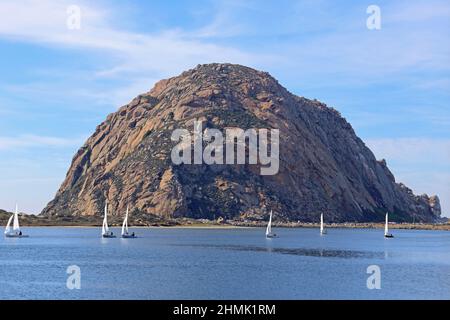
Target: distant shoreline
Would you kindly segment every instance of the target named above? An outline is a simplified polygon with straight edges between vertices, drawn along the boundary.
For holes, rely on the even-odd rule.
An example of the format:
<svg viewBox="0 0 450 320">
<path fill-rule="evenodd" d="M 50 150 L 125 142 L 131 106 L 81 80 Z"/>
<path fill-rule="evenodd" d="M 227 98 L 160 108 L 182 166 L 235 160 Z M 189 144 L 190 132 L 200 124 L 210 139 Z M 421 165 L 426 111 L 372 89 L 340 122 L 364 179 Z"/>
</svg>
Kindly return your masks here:
<svg viewBox="0 0 450 320">
<path fill-rule="evenodd" d="M 139 215 L 130 216 L 129 225 L 135 228 L 147 228 L 151 227 L 160 228 L 179 228 L 224 229 L 251 228 L 259 227 L 265 228 L 268 221 L 236 220 L 228 220 L 224 221 L 216 220 L 184 218 L 171 219 L 167 218 L 165 219 L 157 216 Z M 20 223 L 22 227 L 48 227 L 99 228 L 102 224 L 102 216 L 61 216 L 53 217 L 19 214 Z M 397 223 L 393 222 L 389 224 L 389 229 L 424 230 L 435 230 L 450 231 L 450 223 Z M 357 229 L 361 228 L 370 229 L 379 229 L 384 228 L 384 222 L 344 222 L 340 223 L 325 223 L 325 227 L 330 229 L 335 228 L 346 228 Z M 273 227 L 296 228 L 319 228 L 319 223 L 303 222 L 286 222 L 274 221 Z M 110 216 L 109 221 L 110 227 L 121 227 L 123 221 L 121 216 Z M 0 212 L 0 225 L 5 226 L 11 214 L 6 212 Z"/>
<path fill-rule="evenodd" d="M 185 225 L 163 226 L 137 226 L 129 225 L 129 228 L 136 229 L 242 229 L 259 228 L 257 227 L 234 226 L 232 225 Z M 22 225 L 21 228 L 37 228 L 41 227 L 56 228 L 101 228 L 101 225 L 42 225 Z M 121 225 L 110 225 L 109 228 L 121 228 Z"/>
<path fill-rule="evenodd" d="M 222 224 L 212 223 L 193 223 L 166 225 L 161 224 L 147 225 L 134 225 L 130 223 L 129 227 L 138 229 L 143 228 L 186 229 L 239 229 L 264 228 L 267 226 L 261 223 L 226 223 Z M 389 225 L 389 229 L 406 230 L 427 230 L 450 231 L 450 224 L 417 224 L 393 223 Z M 383 229 L 385 224 L 379 223 L 333 223 L 331 224 L 325 224 L 325 227 L 329 229 Z M 22 225 L 23 228 L 32 227 L 53 227 L 76 228 L 100 228 L 101 224 L 73 224 L 55 223 L 57 224 L 36 223 L 28 224 L 24 222 Z M 311 228 L 309 229 L 319 228 L 319 224 L 307 223 L 274 223 L 273 228 Z M 122 224 L 111 224 L 110 228 L 120 228 Z"/>
</svg>

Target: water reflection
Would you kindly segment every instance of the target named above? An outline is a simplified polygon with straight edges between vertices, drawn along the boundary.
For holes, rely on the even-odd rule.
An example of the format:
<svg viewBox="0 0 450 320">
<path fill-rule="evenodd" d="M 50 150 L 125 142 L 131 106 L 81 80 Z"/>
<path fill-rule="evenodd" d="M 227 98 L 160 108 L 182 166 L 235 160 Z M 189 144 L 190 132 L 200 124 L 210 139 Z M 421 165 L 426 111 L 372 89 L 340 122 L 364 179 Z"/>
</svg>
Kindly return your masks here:
<svg viewBox="0 0 450 320">
<path fill-rule="evenodd" d="M 348 250 L 343 250 L 325 249 L 321 248 L 317 249 L 311 248 L 284 248 L 268 246 L 266 247 L 231 245 L 225 245 L 191 244 L 193 245 L 185 244 L 177 244 L 177 246 L 202 247 L 203 248 L 215 248 L 225 250 L 243 251 L 260 252 L 274 253 L 292 255 L 303 256 L 333 258 L 363 258 L 372 259 L 377 258 L 382 260 L 385 256 L 385 252 L 364 251 Z"/>
</svg>

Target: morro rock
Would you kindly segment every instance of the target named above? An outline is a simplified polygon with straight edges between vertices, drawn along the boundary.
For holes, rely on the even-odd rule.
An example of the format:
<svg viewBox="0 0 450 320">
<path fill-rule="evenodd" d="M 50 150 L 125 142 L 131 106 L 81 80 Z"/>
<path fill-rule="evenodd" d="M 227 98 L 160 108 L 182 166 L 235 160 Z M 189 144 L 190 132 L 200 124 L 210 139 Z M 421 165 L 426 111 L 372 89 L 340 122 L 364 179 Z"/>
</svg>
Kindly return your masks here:
<svg viewBox="0 0 450 320">
<path fill-rule="evenodd" d="M 105 200 L 109 202 L 112 214 L 123 215 L 128 204 L 135 212 L 163 217 L 175 217 L 242 219 L 265 219 L 270 209 L 274 210 L 277 219 L 288 221 L 317 221 L 321 212 L 325 213 L 327 221 L 382 221 L 386 212 L 390 212 L 390 219 L 396 221 L 433 221 L 440 216 L 439 198 L 414 195 L 410 189 L 395 181 L 384 160 L 377 161 L 373 154 L 357 136 L 349 123 L 335 110 L 318 101 L 296 96 L 289 92 L 267 73 L 239 65 L 225 64 L 206 64 L 185 72 L 176 77 L 158 82 L 152 90 L 140 95 L 108 117 L 75 155 L 66 177 L 55 197 L 43 211 L 43 215 L 101 215 Z M 171 150 L 177 143 L 170 140 L 173 130 L 179 128 L 191 130 L 196 119 L 203 120 L 203 128 L 215 128 L 223 131 L 226 127 L 280 129 L 280 171 L 274 175 L 260 175 L 260 164 L 229 165 L 186 164 L 176 165 L 171 161 Z"/>
</svg>

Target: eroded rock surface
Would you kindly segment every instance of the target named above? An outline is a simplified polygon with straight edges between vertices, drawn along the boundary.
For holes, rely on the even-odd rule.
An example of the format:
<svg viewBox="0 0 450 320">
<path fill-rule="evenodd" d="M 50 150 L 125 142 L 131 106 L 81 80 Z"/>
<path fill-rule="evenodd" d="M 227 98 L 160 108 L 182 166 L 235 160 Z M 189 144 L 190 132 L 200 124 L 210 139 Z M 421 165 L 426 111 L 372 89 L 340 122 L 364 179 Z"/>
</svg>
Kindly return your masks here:
<svg viewBox="0 0 450 320">
<path fill-rule="evenodd" d="M 140 95 L 106 119 L 75 155 L 66 177 L 55 197 L 42 212 L 46 215 L 101 215 L 105 200 L 110 203 L 112 214 L 123 214 L 127 205 L 141 213 L 170 217 L 265 219 L 270 208 L 276 211 L 277 219 L 295 221 L 317 221 L 321 211 L 325 213 L 328 221 L 381 221 L 386 211 L 390 211 L 390 220 L 402 221 L 432 221 L 441 215 L 438 196 L 416 196 L 405 185 L 396 183 L 384 160 L 377 161 L 373 154 L 357 136 L 349 123 L 335 110 L 316 100 L 311 100 L 291 94 L 267 73 L 242 66 L 227 64 L 209 64 L 199 66 L 176 77 L 160 81 L 148 92 Z M 227 127 L 252 128 L 275 128 L 280 130 L 280 171 L 275 176 L 260 176 L 259 165 L 174 165 L 169 157 L 175 143 L 169 139 L 175 128 L 185 128 L 192 130 L 194 119 L 203 119 L 204 127 L 222 129 Z"/>
</svg>

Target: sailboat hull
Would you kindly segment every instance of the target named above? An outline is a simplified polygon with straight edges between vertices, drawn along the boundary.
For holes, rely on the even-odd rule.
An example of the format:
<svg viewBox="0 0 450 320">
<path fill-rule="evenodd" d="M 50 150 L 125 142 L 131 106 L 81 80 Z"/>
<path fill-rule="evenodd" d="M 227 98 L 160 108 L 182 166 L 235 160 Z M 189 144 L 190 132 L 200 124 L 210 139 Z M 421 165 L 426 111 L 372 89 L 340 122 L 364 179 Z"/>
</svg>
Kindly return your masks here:
<svg viewBox="0 0 450 320">
<path fill-rule="evenodd" d="M 391 234 L 385 234 L 384 237 L 387 238 L 393 238 L 395 237 Z"/>
<path fill-rule="evenodd" d="M 276 238 L 277 236 L 278 235 L 272 233 L 270 234 L 266 234 L 266 238 Z"/>
<path fill-rule="evenodd" d="M 137 236 L 135 235 L 129 235 L 125 234 L 120 237 L 124 238 L 128 238 L 126 239 L 133 238 L 137 238 Z"/>
<path fill-rule="evenodd" d="M 116 238 L 116 236 L 111 234 L 103 234 L 102 237 L 105 238 Z"/>
<path fill-rule="evenodd" d="M 21 234 L 23 235 L 13 234 L 5 234 L 5 237 L 10 238 L 26 238 L 30 236 L 26 235 Z"/>
</svg>

